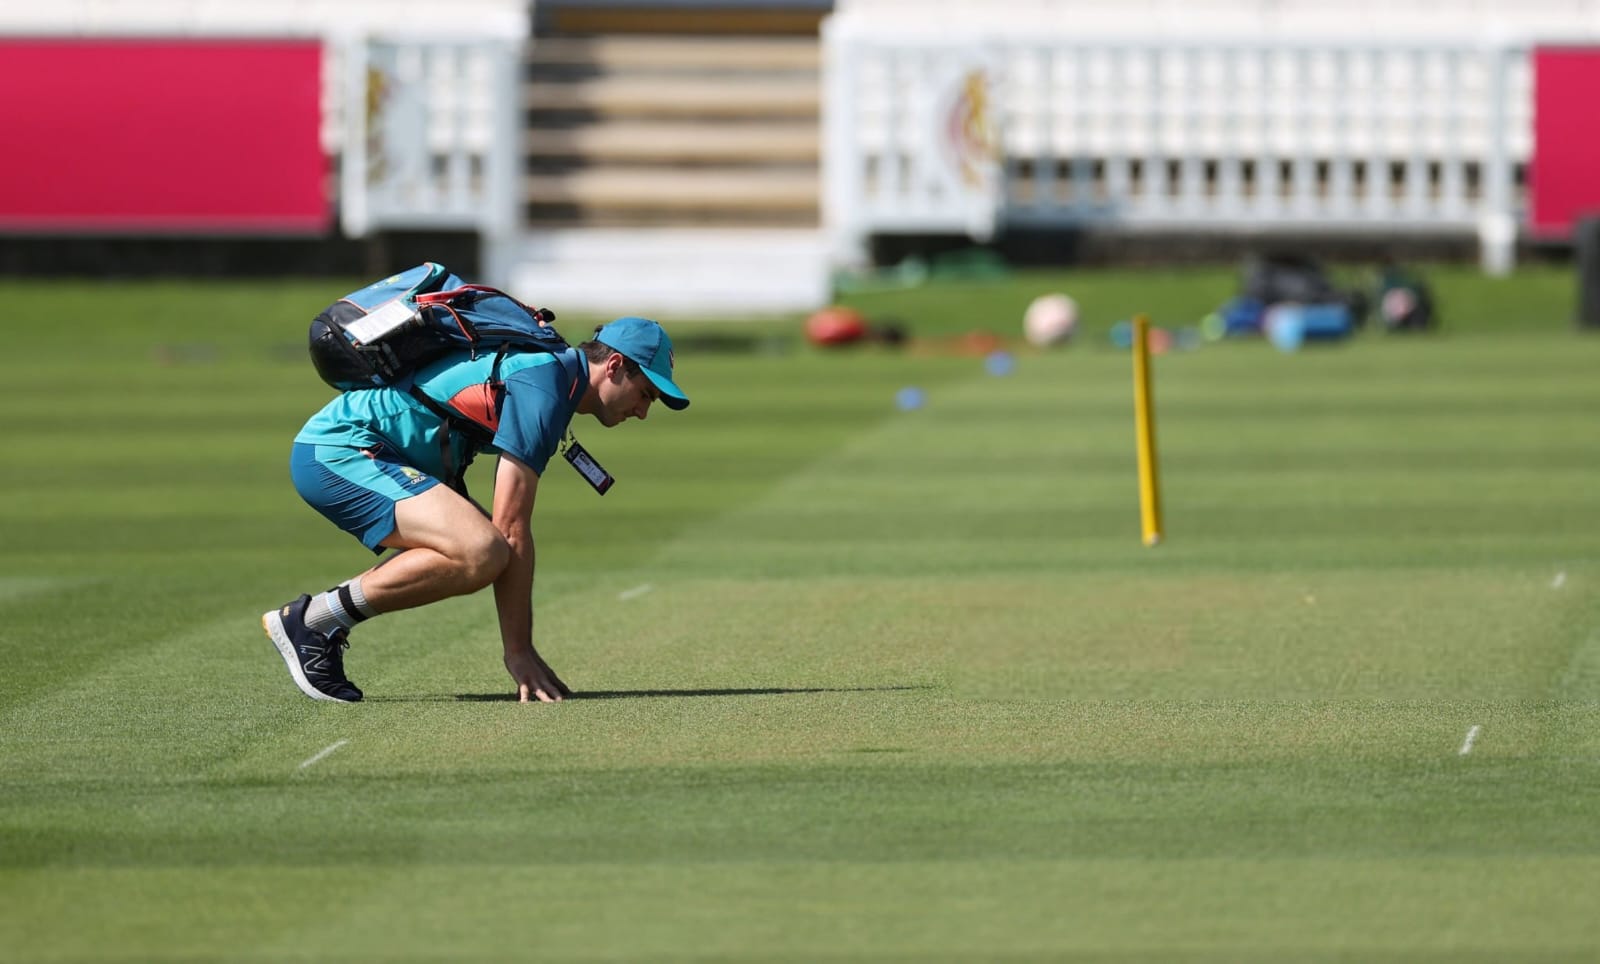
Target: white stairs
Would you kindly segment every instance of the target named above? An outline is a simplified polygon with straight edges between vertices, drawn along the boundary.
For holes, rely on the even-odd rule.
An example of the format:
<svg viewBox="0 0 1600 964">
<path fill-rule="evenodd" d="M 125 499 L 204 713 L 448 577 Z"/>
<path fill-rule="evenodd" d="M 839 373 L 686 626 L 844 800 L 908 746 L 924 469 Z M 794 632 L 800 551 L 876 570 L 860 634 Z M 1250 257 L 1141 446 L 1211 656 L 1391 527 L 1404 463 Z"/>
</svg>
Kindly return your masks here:
<svg viewBox="0 0 1600 964">
<path fill-rule="evenodd" d="M 579 228 L 549 229 L 526 235 L 517 244 L 506 270 L 510 289 L 524 300 L 554 309 L 559 314 L 568 311 L 615 315 L 632 314 L 661 318 L 684 317 L 733 319 L 809 311 L 825 303 L 830 294 L 829 263 L 823 236 L 818 229 L 746 228 Z"/>
<path fill-rule="evenodd" d="M 557 310 L 670 316 L 737 317 L 808 311 L 825 303 L 830 294 L 828 253 L 820 228 L 820 50 L 814 13 L 798 25 L 765 17 L 723 34 L 707 34 L 707 24 L 681 11 L 655 11 L 647 18 L 617 10 L 582 7 L 568 12 L 583 18 L 555 23 L 531 45 L 523 87 L 524 134 L 521 192 L 526 202 L 521 235 L 501 265 L 515 292 Z"/>
</svg>

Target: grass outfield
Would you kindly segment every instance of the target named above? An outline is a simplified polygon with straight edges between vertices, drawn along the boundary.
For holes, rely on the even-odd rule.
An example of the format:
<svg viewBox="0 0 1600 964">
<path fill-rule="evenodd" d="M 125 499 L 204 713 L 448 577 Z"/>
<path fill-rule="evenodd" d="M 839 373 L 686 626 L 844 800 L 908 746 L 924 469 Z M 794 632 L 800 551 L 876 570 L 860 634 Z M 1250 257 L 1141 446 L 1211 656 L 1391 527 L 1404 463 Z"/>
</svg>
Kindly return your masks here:
<svg viewBox="0 0 1600 964">
<path fill-rule="evenodd" d="M 558 706 L 510 704 L 488 593 L 380 619 L 358 629 L 346 665 L 369 699 L 353 707 L 303 699 L 257 624 L 263 609 L 356 572 L 370 557 L 299 502 L 286 478 L 289 438 L 327 394 L 303 358 L 302 319 L 350 284 L 0 284 L 15 324 L 0 370 L 0 658 L 0 960 L 547 959 L 1420 961 L 1593 960 L 1600 948 L 1593 896 L 1600 854 L 1600 340 L 1571 332 L 1571 276 L 1551 270 L 1497 282 L 1441 271 L 1446 333 L 1418 340 L 1365 335 L 1348 345 L 1285 356 L 1260 343 L 1229 343 L 1157 359 L 1156 386 L 1168 543 L 1152 551 L 1139 545 L 1128 360 L 1100 337 L 1109 321 L 1145 307 L 1161 322 L 1191 320 L 1231 289 L 1223 273 L 1035 275 L 858 297 L 934 333 L 1006 325 L 1039 290 L 1070 289 L 1088 310 L 1083 341 L 992 378 L 977 359 L 874 351 L 677 352 L 693 408 L 606 433 L 586 419 L 574 427 L 619 482 L 603 500 L 555 461 L 537 511 L 539 648 L 583 697 Z M 52 351 L 66 316 L 88 333 L 82 361 Z M 897 388 L 926 388 L 926 408 L 896 411 Z"/>
</svg>

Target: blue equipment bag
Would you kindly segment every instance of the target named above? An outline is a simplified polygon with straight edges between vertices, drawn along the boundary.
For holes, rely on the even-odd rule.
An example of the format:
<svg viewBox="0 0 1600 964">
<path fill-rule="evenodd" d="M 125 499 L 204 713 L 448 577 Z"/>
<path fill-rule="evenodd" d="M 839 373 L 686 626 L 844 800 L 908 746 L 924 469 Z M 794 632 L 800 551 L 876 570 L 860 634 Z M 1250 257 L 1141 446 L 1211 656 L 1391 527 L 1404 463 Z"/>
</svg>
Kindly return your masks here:
<svg viewBox="0 0 1600 964">
<path fill-rule="evenodd" d="M 498 353 L 493 376 L 498 377 L 499 359 L 514 351 L 558 352 L 570 346 L 551 324 L 556 316 L 548 309 L 531 307 L 492 287 L 468 284 L 441 265 L 429 262 L 379 281 L 342 298 L 317 315 L 309 330 L 310 351 L 314 367 L 328 385 L 341 391 L 396 385 L 424 365 L 452 352 L 464 352 L 474 358 L 486 350 Z"/>
</svg>

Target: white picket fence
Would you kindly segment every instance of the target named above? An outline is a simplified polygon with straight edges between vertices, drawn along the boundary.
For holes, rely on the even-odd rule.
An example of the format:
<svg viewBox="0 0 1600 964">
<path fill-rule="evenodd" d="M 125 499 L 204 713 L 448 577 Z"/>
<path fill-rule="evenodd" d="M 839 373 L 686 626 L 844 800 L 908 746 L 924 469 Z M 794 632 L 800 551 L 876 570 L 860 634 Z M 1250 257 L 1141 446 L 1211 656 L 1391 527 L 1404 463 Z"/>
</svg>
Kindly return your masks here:
<svg viewBox="0 0 1600 964">
<path fill-rule="evenodd" d="M 1518 175 L 1531 150 L 1531 82 L 1527 44 L 1507 42 L 1443 44 L 1210 39 L 1193 41 L 1022 36 L 919 38 L 836 19 L 826 26 L 825 221 L 836 261 L 858 261 L 875 234 L 951 232 L 982 238 L 1008 227 L 1079 226 L 1115 232 L 1357 234 L 1477 235 L 1489 271 L 1510 268 L 1522 198 Z"/>
<path fill-rule="evenodd" d="M 1477 237 L 1488 271 L 1511 267 L 1523 195 L 1520 177 L 1532 149 L 1530 49 L 1526 43 L 1419 43 L 1131 40 L 1118 42 L 1029 37 L 930 39 L 866 32 L 834 22 L 825 30 L 824 229 L 834 264 L 860 262 L 874 234 L 965 233 L 979 240 L 1013 227 L 1082 227 L 1115 232 Z M 341 218 L 352 236 L 378 228 L 470 227 L 484 232 L 489 276 L 510 272 L 520 241 L 518 46 L 496 41 L 372 40 L 341 48 L 343 135 Z"/>
<path fill-rule="evenodd" d="M 343 151 L 340 160 L 340 215 L 343 228 L 349 236 L 361 236 L 376 228 L 479 229 L 490 239 L 507 239 L 520 228 L 519 152 L 521 121 L 517 108 L 517 78 L 522 52 L 518 43 L 489 40 L 440 41 L 359 39 L 335 47 L 334 67 L 341 79 L 342 95 L 337 98 Z"/>
</svg>

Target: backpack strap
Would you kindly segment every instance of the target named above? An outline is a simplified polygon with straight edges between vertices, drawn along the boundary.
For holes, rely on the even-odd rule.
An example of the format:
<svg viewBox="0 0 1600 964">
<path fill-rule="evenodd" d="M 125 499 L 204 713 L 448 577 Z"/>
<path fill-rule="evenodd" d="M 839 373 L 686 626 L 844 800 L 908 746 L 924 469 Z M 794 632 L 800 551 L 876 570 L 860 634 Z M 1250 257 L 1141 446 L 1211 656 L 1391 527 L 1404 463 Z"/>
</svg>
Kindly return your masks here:
<svg viewBox="0 0 1600 964">
<path fill-rule="evenodd" d="M 572 387 L 569 392 L 575 391 L 580 378 L 585 377 L 585 359 L 581 352 L 574 350 L 552 352 L 557 364 L 561 365 L 564 371 L 572 381 Z"/>
<path fill-rule="evenodd" d="M 464 497 L 468 496 L 465 475 L 477 453 L 477 449 L 492 442 L 492 438 L 483 427 L 462 417 L 426 393 L 413 382 L 408 386 L 408 393 L 441 419 L 440 440 L 441 462 L 448 469 L 454 465 L 454 474 L 445 480 L 450 487 Z M 458 466 L 451 440 L 456 431 L 472 440 L 472 446 Z"/>
</svg>

